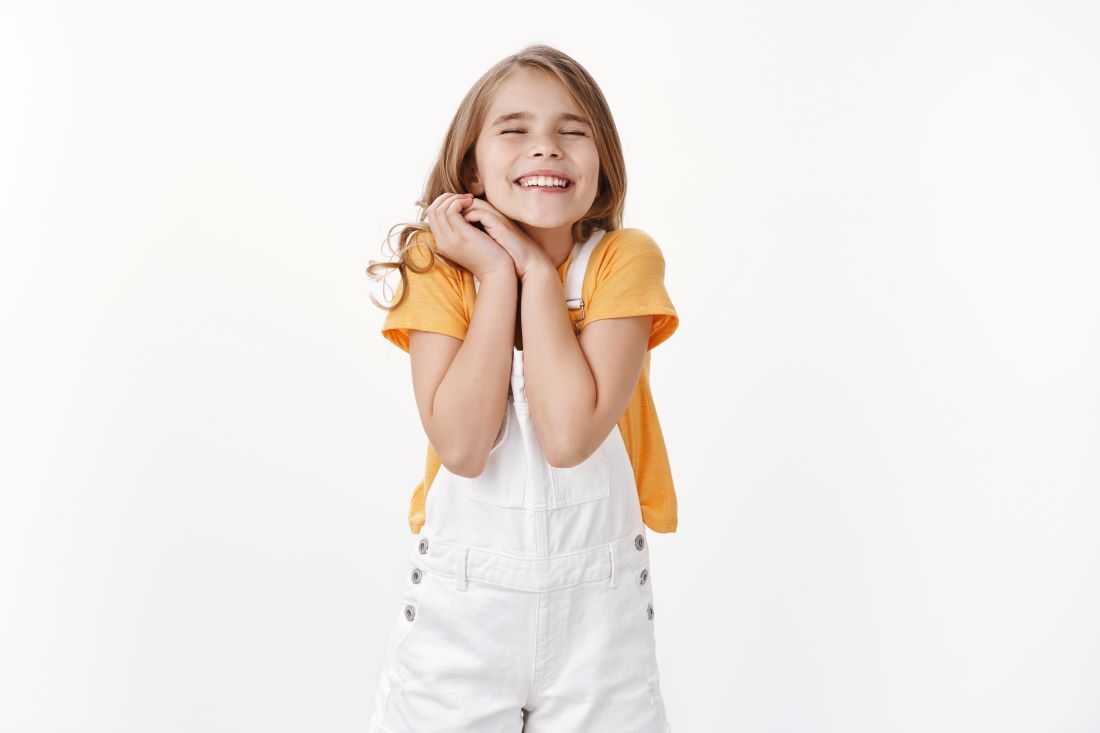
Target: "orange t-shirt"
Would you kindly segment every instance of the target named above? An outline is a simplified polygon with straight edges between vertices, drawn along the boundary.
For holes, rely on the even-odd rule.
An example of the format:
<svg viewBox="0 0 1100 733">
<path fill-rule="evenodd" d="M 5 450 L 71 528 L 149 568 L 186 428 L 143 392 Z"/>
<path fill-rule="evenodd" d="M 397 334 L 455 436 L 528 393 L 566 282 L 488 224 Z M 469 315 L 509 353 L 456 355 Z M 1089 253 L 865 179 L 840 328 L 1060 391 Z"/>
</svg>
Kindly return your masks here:
<svg viewBox="0 0 1100 733">
<path fill-rule="evenodd" d="M 582 298 L 585 304 L 584 319 L 577 324 L 582 331 L 587 324 L 601 319 L 653 314 L 648 350 L 665 341 L 678 328 L 678 317 L 664 285 L 665 260 L 656 242 L 641 229 L 627 228 L 606 232 L 593 249 L 582 286 Z M 639 380 L 618 425 L 634 472 L 644 525 L 657 532 L 675 532 L 677 524 L 677 502 L 665 445 L 649 386 L 650 354 L 647 350 Z M 476 294 L 472 273 L 462 268 L 457 268 L 436 257 L 432 267 L 425 273 L 406 272 L 410 282 L 408 298 L 387 313 L 381 335 L 408 353 L 410 330 L 432 331 L 464 339 L 472 318 Z M 408 517 L 411 532 L 418 533 L 425 521 L 424 502 L 441 463 L 429 440 L 423 479 L 414 487 Z M 425 247 L 430 231 L 415 234 L 416 244 L 410 254 L 418 267 L 426 265 L 431 254 Z M 563 286 L 572 255 L 558 269 Z M 393 301 L 402 295 L 402 284 L 398 283 Z"/>
</svg>

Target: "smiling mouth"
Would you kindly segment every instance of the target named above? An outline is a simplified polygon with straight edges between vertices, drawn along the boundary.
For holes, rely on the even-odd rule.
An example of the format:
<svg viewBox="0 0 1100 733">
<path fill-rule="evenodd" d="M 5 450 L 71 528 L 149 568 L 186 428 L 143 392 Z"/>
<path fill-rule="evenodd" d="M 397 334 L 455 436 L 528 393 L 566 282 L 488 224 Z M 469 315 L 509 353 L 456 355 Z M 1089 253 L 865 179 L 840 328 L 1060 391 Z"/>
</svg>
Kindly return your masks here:
<svg viewBox="0 0 1100 733">
<path fill-rule="evenodd" d="M 555 185 L 547 185 L 543 186 L 537 185 L 525 185 L 517 181 L 512 184 L 523 190 L 535 191 L 540 192 L 558 193 L 570 191 L 574 186 L 573 181 L 568 181 L 565 186 Z"/>
</svg>

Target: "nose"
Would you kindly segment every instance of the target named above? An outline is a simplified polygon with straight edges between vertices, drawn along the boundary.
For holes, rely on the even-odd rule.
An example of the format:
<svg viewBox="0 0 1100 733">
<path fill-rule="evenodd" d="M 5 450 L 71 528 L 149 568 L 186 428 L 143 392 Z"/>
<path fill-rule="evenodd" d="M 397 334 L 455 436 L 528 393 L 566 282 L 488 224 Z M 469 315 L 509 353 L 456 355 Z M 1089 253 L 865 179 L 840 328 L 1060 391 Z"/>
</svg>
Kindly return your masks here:
<svg viewBox="0 0 1100 733">
<path fill-rule="evenodd" d="M 561 149 L 552 132 L 548 135 L 544 133 L 532 135 L 532 145 L 529 153 L 534 157 L 545 155 L 557 158 L 561 158 Z"/>
</svg>

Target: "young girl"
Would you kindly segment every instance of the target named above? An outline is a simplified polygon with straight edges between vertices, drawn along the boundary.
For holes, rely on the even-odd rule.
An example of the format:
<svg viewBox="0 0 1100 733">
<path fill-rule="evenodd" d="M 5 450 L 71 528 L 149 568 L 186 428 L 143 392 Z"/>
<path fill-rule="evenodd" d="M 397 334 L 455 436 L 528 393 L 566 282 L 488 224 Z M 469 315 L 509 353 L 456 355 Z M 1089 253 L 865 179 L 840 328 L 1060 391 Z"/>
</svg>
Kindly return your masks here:
<svg viewBox="0 0 1100 733">
<path fill-rule="evenodd" d="M 554 48 L 537 44 L 501 61 L 480 79 L 461 102 L 420 202 L 420 221 L 401 230 L 398 262 L 371 263 L 368 272 L 399 268 L 401 281 L 381 334 L 410 354 L 415 399 L 429 442 L 424 477 L 414 491 L 408 519 L 416 540 L 409 549 L 407 586 L 391 630 L 370 729 L 371 733 L 493 732 L 562 733 L 663 733 L 668 730 L 655 655 L 653 587 L 646 530 L 675 532 L 677 506 L 668 461 L 648 382 L 649 351 L 676 331 L 679 319 L 663 284 L 664 259 L 655 241 L 640 229 L 621 228 L 626 173 L 619 138 L 603 94 L 583 66 Z"/>
</svg>

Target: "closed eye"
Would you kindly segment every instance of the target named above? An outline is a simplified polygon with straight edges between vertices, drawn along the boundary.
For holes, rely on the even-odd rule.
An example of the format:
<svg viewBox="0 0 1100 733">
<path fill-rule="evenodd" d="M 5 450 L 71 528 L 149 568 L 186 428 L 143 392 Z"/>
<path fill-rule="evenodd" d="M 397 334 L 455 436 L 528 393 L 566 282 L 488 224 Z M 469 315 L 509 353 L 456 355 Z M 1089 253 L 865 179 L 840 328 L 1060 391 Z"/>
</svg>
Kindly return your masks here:
<svg viewBox="0 0 1100 733">
<path fill-rule="evenodd" d="M 563 134 L 585 136 L 588 134 L 582 131 L 563 131 L 562 135 Z M 512 129 L 506 129 L 501 132 L 501 134 L 505 134 L 514 132 L 517 133 L 522 133 L 526 130 Z"/>
</svg>

